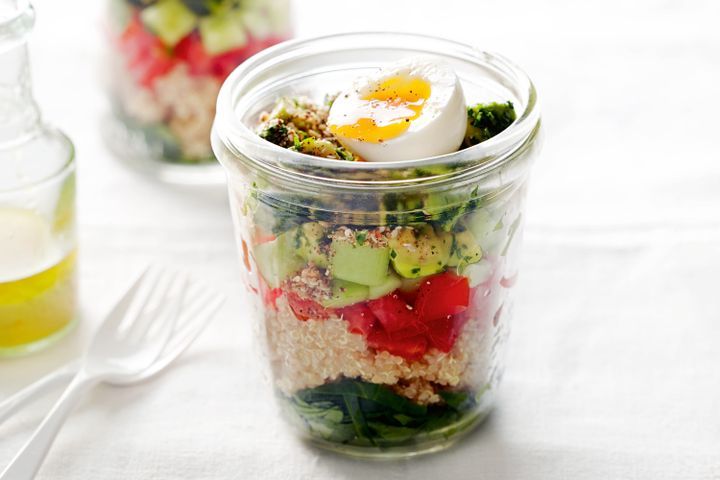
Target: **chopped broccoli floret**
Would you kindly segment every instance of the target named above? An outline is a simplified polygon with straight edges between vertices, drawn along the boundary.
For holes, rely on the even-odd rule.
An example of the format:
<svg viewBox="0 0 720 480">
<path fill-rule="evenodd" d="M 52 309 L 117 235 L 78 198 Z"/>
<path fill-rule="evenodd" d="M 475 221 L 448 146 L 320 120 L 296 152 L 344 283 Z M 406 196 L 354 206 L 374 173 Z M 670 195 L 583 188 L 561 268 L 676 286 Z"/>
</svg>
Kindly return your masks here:
<svg viewBox="0 0 720 480">
<path fill-rule="evenodd" d="M 343 148 L 327 140 L 317 139 L 309 137 L 301 141 L 299 141 L 289 149 L 310 155 L 321 157 L 334 159 L 353 160 L 352 154 Z"/>
<path fill-rule="evenodd" d="M 510 126 L 516 120 L 516 114 L 512 102 L 509 101 L 505 103 L 478 104 L 467 108 L 468 116 L 468 124 L 463 145 L 466 147 L 472 146 L 484 141 L 498 134 Z"/>
</svg>

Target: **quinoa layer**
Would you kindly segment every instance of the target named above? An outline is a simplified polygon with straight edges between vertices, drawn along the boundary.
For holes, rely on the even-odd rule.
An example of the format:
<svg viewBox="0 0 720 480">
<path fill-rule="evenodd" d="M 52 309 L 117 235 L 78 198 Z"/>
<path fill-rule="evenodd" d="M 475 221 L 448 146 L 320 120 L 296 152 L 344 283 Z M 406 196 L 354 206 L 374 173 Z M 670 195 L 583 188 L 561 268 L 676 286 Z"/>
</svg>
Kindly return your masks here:
<svg viewBox="0 0 720 480">
<path fill-rule="evenodd" d="M 222 82 L 210 76 L 191 75 L 187 65 L 179 64 L 165 75 L 157 78 L 153 88 L 142 87 L 135 82 L 128 73 L 119 68 L 116 74 L 119 99 L 126 114 L 142 124 L 165 124 L 175 136 L 184 154 L 189 157 L 204 158 L 212 155 L 209 137 L 215 113 L 215 102 Z"/>
<path fill-rule="evenodd" d="M 452 351 L 447 354 L 432 348 L 422 360 L 410 362 L 401 357 L 382 351 L 377 352 L 369 348 L 361 335 L 348 332 L 346 321 L 336 316 L 323 320 L 298 320 L 284 297 L 277 299 L 277 310 L 265 309 L 265 327 L 268 341 L 270 359 L 277 387 L 285 394 L 290 395 L 301 389 L 315 387 L 343 377 L 358 378 L 369 382 L 388 385 L 397 393 L 421 404 L 439 403 L 442 399 L 437 393 L 437 388 L 479 388 L 487 383 L 492 352 L 492 324 L 478 319 L 473 319 L 466 324 Z"/>
</svg>

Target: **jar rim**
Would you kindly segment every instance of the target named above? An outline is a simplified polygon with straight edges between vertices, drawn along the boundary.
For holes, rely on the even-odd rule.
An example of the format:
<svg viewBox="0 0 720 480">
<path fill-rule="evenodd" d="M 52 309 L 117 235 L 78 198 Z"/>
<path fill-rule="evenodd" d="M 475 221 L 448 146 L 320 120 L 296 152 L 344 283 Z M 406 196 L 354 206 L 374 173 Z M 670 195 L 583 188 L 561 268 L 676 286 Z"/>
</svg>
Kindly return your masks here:
<svg viewBox="0 0 720 480">
<path fill-rule="evenodd" d="M 213 144 L 219 142 L 232 153 L 239 154 L 257 168 L 276 173 L 291 170 L 293 175 L 305 176 L 303 170 L 312 171 L 308 176 L 316 181 L 334 183 L 358 183 L 342 176 L 361 172 L 369 173 L 378 170 L 398 172 L 439 165 L 464 165 L 459 171 L 465 172 L 471 167 L 479 175 L 491 173 L 506 164 L 533 134 L 540 124 L 539 105 L 535 88 L 528 75 L 519 67 L 502 55 L 486 51 L 461 42 L 424 34 L 367 31 L 336 34 L 286 41 L 260 52 L 239 65 L 224 82 L 218 95 L 213 133 Z M 408 45 L 418 43 L 434 45 L 435 49 L 429 53 L 466 61 L 484 67 L 488 67 L 523 94 L 522 108 L 513 124 L 497 135 L 476 145 L 443 155 L 393 162 L 354 162 L 317 157 L 286 149 L 260 138 L 238 115 L 236 106 L 241 97 L 252 91 L 251 81 L 270 68 L 299 57 L 308 49 L 329 42 L 333 44 L 356 42 L 356 47 L 368 44 L 371 39 L 373 48 L 396 48 L 404 42 Z M 402 181 L 426 180 L 444 175 L 430 174 Z M 360 182 L 376 184 L 397 183 L 380 180 Z M 316 176 L 319 170 L 327 171 L 330 175 Z M 217 154 L 219 161 L 223 163 L 222 155 Z"/>
</svg>

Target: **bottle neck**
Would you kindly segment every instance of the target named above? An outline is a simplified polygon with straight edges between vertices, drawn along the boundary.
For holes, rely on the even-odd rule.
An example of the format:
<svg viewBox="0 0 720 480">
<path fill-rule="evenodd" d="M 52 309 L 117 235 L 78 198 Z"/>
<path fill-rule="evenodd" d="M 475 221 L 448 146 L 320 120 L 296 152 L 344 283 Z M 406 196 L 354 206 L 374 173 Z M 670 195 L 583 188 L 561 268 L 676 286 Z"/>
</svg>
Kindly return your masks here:
<svg viewBox="0 0 720 480">
<path fill-rule="evenodd" d="M 27 43 L 27 39 L 34 22 L 34 12 L 27 0 L 0 0 L 0 147 L 20 143 L 36 134 L 41 126 L 40 112 L 32 94 L 31 79 Z"/>
</svg>

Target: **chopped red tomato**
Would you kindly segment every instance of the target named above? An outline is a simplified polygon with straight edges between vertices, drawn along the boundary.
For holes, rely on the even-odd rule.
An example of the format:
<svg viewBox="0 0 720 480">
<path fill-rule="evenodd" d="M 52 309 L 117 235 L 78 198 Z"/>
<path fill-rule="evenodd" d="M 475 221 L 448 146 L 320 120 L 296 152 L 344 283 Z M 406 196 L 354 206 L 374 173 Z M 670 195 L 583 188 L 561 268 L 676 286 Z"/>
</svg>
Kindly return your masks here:
<svg viewBox="0 0 720 480">
<path fill-rule="evenodd" d="M 259 284 L 261 297 L 265 305 L 277 311 L 277 306 L 276 302 L 278 298 L 282 295 L 282 290 L 279 288 L 270 288 L 268 284 L 261 278 L 263 277 L 258 276 L 259 280 Z"/>
<path fill-rule="evenodd" d="M 202 43 L 200 35 L 195 31 L 181 40 L 175 48 L 174 52 L 177 58 L 187 63 L 190 73 L 194 75 L 211 75 L 222 81 L 240 64 L 246 59 L 265 48 L 264 44 L 253 38 L 249 38 L 247 43 L 243 47 L 235 49 L 215 55 L 208 54 Z"/>
<path fill-rule="evenodd" d="M 416 289 L 398 289 L 396 292 L 405 302 L 411 305 L 414 305 L 418 295 L 419 289 L 415 288 Z"/>
<path fill-rule="evenodd" d="M 454 327 L 454 319 L 451 317 L 447 317 L 431 322 L 428 326 L 427 338 L 428 338 L 430 345 L 444 352 L 449 352 L 452 348 L 458 335 Z"/>
<path fill-rule="evenodd" d="M 209 75 L 213 73 L 213 58 L 205 50 L 202 44 L 201 37 L 197 32 L 193 32 L 185 37 L 175 46 L 174 51 L 176 58 L 186 63 L 190 74 L 195 75 Z"/>
<path fill-rule="evenodd" d="M 468 308 L 471 296 L 468 279 L 451 272 L 446 272 L 426 278 L 417 290 L 417 297 L 414 304 L 410 301 L 413 297 L 412 292 L 397 291 L 380 298 L 337 310 L 348 322 L 350 332 L 364 334 L 369 346 L 377 350 L 385 351 L 412 361 L 422 358 L 430 346 L 446 353 L 452 349 L 462 328 L 470 317 Z M 478 289 L 473 289 L 471 293 L 476 294 Z"/>
<path fill-rule="evenodd" d="M 310 319 L 327 319 L 330 313 L 329 310 L 313 300 L 300 297 L 296 292 L 288 292 L 287 295 L 289 304 L 294 313 L 299 320 L 304 321 Z"/>
<path fill-rule="evenodd" d="M 431 276 L 421 283 L 415 305 L 418 314 L 425 323 L 445 318 L 463 312 L 469 306 L 470 293 L 469 282 L 467 278 L 451 272 L 447 272 Z"/>
<path fill-rule="evenodd" d="M 428 341 L 424 336 L 418 335 L 411 337 L 399 339 L 391 337 L 388 333 L 381 329 L 374 329 L 367 338 L 368 345 L 372 348 L 379 350 L 386 351 L 390 353 L 404 358 L 411 361 L 420 360 L 426 352 L 428 347 Z"/>
<path fill-rule="evenodd" d="M 156 79 L 170 71 L 175 65 L 175 61 L 169 51 L 155 35 L 145 29 L 137 15 L 134 15 L 119 39 L 119 49 L 125 58 L 128 69 L 139 84 L 146 87 L 151 87 Z"/>
<path fill-rule="evenodd" d="M 360 334 L 367 337 L 377 325 L 377 319 L 371 310 L 363 303 L 359 303 L 336 310 L 337 314 L 347 321 L 349 325 L 348 329 L 352 333 Z"/>
<path fill-rule="evenodd" d="M 412 330 L 419 334 L 423 329 L 419 319 L 413 307 L 409 305 L 396 293 L 392 293 L 383 297 L 368 302 L 369 307 L 382 325 L 385 331 L 392 336 L 397 332 Z M 408 336 L 407 334 L 402 336 Z"/>
<path fill-rule="evenodd" d="M 282 291 L 278 288 L 272 288 L 259 276 L 259 292 L 263 301 L 265 305 L 274 309 L 277 309 L 276 300 L 282 295 Z"/>
</svg>

